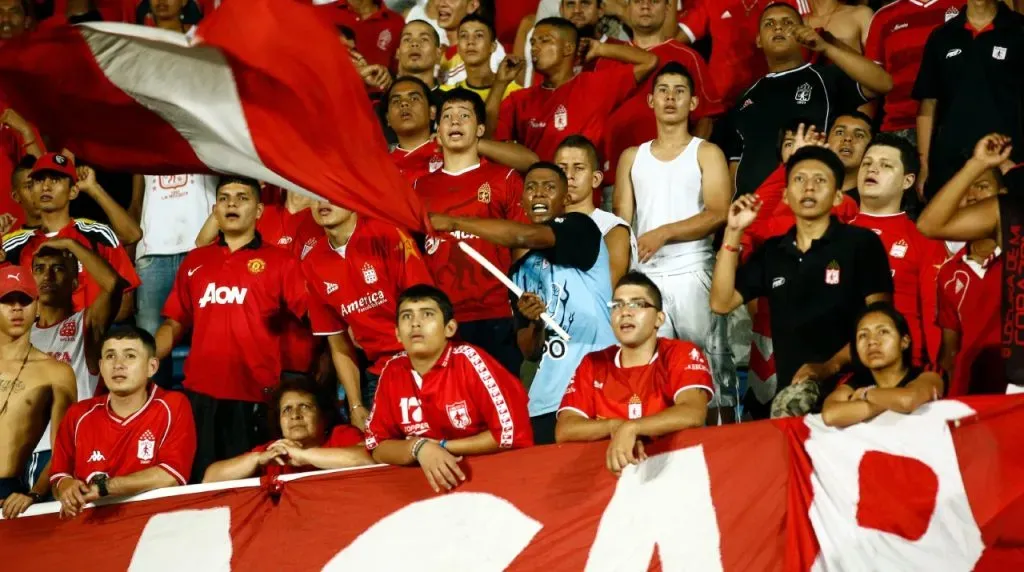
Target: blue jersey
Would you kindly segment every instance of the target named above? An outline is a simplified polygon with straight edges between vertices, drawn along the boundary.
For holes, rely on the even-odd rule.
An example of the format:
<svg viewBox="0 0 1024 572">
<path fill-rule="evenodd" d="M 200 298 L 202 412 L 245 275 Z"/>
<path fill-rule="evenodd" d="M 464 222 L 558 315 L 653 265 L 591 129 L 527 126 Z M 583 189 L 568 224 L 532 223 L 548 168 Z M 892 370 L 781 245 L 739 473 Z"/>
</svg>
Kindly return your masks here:
<svg viewBox="0 0 1024 572">
<path fill-rule="evenodd" d="M 548 328 L 543 356 L 529 392 L 529 412 L 532 417 L 556 411 L 573 374 L 585 355 L 617 343 L 611 328 L 608 304 L 612 294 L 608 252 L 599 228 L 588 215 L 570 212 L 547 223 L 556 234 L 556 245 L 549 249 L 530 252 L 512 267 L 512 280 L 527 292 L 537 294 L 545 301 L 548 313 L 572 337 L 568 343 Z M 517 313 L 517 329 L 528 326 L 527 320 Z"/>
</svg>

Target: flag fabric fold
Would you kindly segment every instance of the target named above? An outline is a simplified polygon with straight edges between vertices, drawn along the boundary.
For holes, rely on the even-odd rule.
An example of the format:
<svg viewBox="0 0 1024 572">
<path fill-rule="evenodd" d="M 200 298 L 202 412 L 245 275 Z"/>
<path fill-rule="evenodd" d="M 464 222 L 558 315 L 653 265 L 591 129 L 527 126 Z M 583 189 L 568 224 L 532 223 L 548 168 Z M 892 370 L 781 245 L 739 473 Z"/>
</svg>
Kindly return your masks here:
<svg viewBox="0 0 1024 572">
<path fill-rule="evenodd" d="M 245 175 L 294 191 L 325 199 L 356 212 L 418 232 L 428 229 L 427 213 L 389 158 L 386 144 L 361 81 L 335 31 L 317 15 L 315 9 L 296 0 L 228 0 L 199 26 L 194 38 L 163 30 L 125 24 L 99 23 L 59 27 L 30 34 L 0 47 L 0 91 L 10 104 L 58 145 L 70 148 L 81 160 L 112 170 L 152 174 L 207 172 Z"/>
</svg>

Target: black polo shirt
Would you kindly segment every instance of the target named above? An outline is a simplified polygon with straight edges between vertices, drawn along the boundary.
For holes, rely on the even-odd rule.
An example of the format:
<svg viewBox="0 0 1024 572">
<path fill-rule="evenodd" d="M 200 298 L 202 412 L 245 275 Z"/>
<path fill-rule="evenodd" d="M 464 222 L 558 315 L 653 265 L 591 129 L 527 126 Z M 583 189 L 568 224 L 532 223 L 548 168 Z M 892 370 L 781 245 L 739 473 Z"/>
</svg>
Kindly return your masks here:
<svg viewBox="0 0 1024 572">
<path fill-rule="evenodd" d="M 739 161 L 736 179 L 737 194 L 752 194 L 779 165 L 777 145 L 779 131 L 796 120 L 802 120 L 823 130 L 827 129 L 839 113 L 856 108 L 867 101 L 856 82 L 835 65 L 821 66 L 808 63 L 797 68 L 777 73 L 770 73 L 761 78 L 738 99 L 726 118 L 726 124 L 722 129 L 716 128 L 716 139 L 730 161 Z"/>
<path fill-rule="evenodd" d="M 769 299 L 771 326 L 779 388 L 787 386 L 798 369 L 804 364 L 827 361 L 850 341 L 856 316 L 862 310 L 869 295 L 893 292 L 893 284 L 887 255 L 881 240 L 873 231 L 840 223 L 834 216 L 824 235 L 813 242 L 807 252 L 800 252 L 796 246 L 796 231 L 794 226 L 787 234 L 767 240 L 736 272 L 736 289 L 746 302 L 763 297 Z"/>
<path fill-rule="evenodd" d="M 933 136 L 929 157 L 929 176 L 926 192 L 931 197 L 970 157 L 977 140 L 990 133 L 1001 133 L 1013 138 L 1014 142 L 1024 141 L 1024 15 L 1018 14 L 999 2 L 997 14 L 991 25 L 977 35 L 968 23 L 966 6 L 955 17 L 933 31 L 928 38 L 912 94 L 916 100 L 936 99 Z M 1024 145 L 1017 144 L 1012 153 L 1016 161 L 1024 160 Z"/>
</svg>

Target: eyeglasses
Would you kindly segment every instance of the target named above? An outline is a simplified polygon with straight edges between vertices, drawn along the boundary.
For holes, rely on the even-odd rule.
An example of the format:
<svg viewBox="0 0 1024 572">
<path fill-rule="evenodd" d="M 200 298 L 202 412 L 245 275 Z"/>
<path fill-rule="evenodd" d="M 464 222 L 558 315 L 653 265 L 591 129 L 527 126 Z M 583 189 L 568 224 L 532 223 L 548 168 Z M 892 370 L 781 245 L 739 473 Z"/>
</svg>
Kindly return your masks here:
<svg viewBox="0 0 1024 572">
<path fill-rule="evenodd" d="M 640 310 L 650 308 L 659 309 L 656 305 L 641 299 L 632 299 L 630 300 L 613 300 L 608 303 L 608 307 L 613 311 L 620 311 L 626 308 L 633 310 Z"/>
</svg>

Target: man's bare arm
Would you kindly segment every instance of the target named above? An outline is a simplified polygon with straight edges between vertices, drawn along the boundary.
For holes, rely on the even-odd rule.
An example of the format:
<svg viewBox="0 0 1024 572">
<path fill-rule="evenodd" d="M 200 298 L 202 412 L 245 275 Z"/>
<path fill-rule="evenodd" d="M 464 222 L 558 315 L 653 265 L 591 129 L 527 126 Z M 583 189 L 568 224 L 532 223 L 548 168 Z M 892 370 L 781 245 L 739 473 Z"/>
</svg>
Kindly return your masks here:
<svg viewBox="0 0 1024 572">
<path fill-rule="evenodd" d="M 728 314 L 743 303 L 743 297 L 736 289 L 736 277 L 739 264 L 739 250 L 743 231 L 735 231 L 727 228 L 723 240 L 723 248 L 718 251 L 712 277 L 712 284 L 710 294 L 710 305 L 713 312 L 722 315 Z"/>
<path fill-rule="evenodd" d="M 576 442 L 590 442 L 609 438 L 615 430 L 625 422 L 621 419 L 589 419 L 578 413 L 570 410 L 564 410 L 558 413 L 555 428 L 555 443 Z"/>
<path fill-rule="evenodd" d="M 594 52 L 593 57 L 606 58 L 633 65 L 634 77 L 637 82 L 641 82 L 655 70 L 659 62 L 658 58 L 655 54 L 631 45 L 603 43 L 595 40 L 590 42 L 590 50 Z"/>
<path fill-rule="evenodd" d="M 637 147 L 630 147 L 623 152 L 618 163 L 613 194 L 613 212 L 628 224 L 632 224 L 635 213 L 635 199 L 631 176 L 631 171 L 637 152 Z"/>
<path fill-rule="evenodd" d="M 378 463 L 402 466 L 408 466 L 417 464 L 416 460 L 412 455 L 412 446 L 417 440 L 407 440 L 389 439 L 379 443 L 377 447 L 371 451 L 372 458 Z"/>
<path fill-rule="evenodd" d="M 465 217 L 456 217 L 439 214 L 431 214 L 430 219 L 435 230 L 441 232 L 460 231 L 476 235 L 499 246 L 517 249 L 544 249 L 554 247 L 556 243 L 556 235 L 548 225 L 528 224 L 508 220 Z"/>
<path fill-rule="evenodd" d="M 205 246 L 213 243 L 217 238 L 219 231 L 219 226 L 213 214 L 211 213 L 200 230 L 195 240 L 195 246 L 200 247 Z"/>
<path fill-rule="evenodd" d="M 470 437 L 459 439 L 451 440 L 447 442 L 445 447 L 448 452 L 455 456 L 474 455 L 483 455 L 497 452 L 499 449 L 499 445 L 490 431 L 486 430 Z"/>
<path fill-rule="evenodd" d="M 516 170 L 522 173 L 539 160 L 538 155 L 523 145 L 513 142 L 501 142 L 488 139 L 480 139 L 478 143 L 478 151 L 481 156 Z"/>
<path fill-rule="evenodd" d="M 347 333 L 342 332 L 328 336 L 328 344 L 332 362 L 335 368 L 338 381 L 345 391 L 350 412 L 360 408 L 365 409 L 369 406 L 362 403 L 361 382 L 359 369 L 355 359 L 356 351 Z"/>
<path fill-rule="evenodd" d="M 156 341 L 156 357 L 161 360 L 169 356 L 174 347 L 182 338 L 185 332 L 184 326 L 178 322 L 170 318 L 166 318 L 158 329 L 155 337 Z"/>
<path fill-rule="evenodd" d="M 60 425 L 69 407 L 78 400 L 76 379 L 74 371 L 66 364 L 56 361 L 57 365 L 52 367 L 52 371 L 47 374 L 52 376 L 53 400 L 50 412 L 51 436 L 51 451 L 56 450 L 57 429 Z M 43 469 L 37 481 L 32 486 L 31 492 L 46 496 L 50 491 L 50 475 L 52 456 Z"/>
<path fill-rule="evenodd" d="M 657 437 L 688 428 L 703 427 L 706 418 L 709 395 L 706 391 L 699 389 L 688 389 L 678 393 L 674 405 L 658 413 L 627 422 L 636 424 L 636 434 L 651 437 Z"/>
<path fill-rule="evenodd" d="M 179 485 L 177 479 L 161 467 L 151 467 L 128 475 L 112 478 L 107 481 L 107 488 L 110 496 L 129 496 L 156 489 L 171 487 Z"/>
<path fill-rule="evenodd" d="M 959 332 L 944 328 L 942 330 L 942 338 L 937 361 L 939 366 L 946 372 L 953 372 L 955 365 L 957 356 L 960 350 L 961 341 Z"/>
<path fill-rule="evenodd" d="M 113 199 L 97 181 L 95 173 L 91 167 L 79 167 L 79 181 L 76 185 L 80 191 L 91 197 L 97 204 L 108 218 L 112 229 L 119 239 L 127 245 L 136 244 L 142 237 L 142 230 L 138 222 L 117 201 Z"/>
<path fill-rule="evenodd" d="M 631 252 L 630 229 L 621 225 L 612 229 L 605 235 L 604 239 L 609 255 L 609 262 L 612 287 L 614 287 L 630 267 L 632 254 Z"/>
<path fill-rule="evenodd" d="M 996 237 L 1000 222 L 1000 216 L 997 198 L 991 197 L 963 208 L 960 207 L 960 203 L 973 181 L 990 167 L 972 157 L 941 189 L 928 203 L 919 216 L 917 223 L 919 231 L 928 238 L 948 240 L 961 240 L 965 241 Z"/>
</svg>

